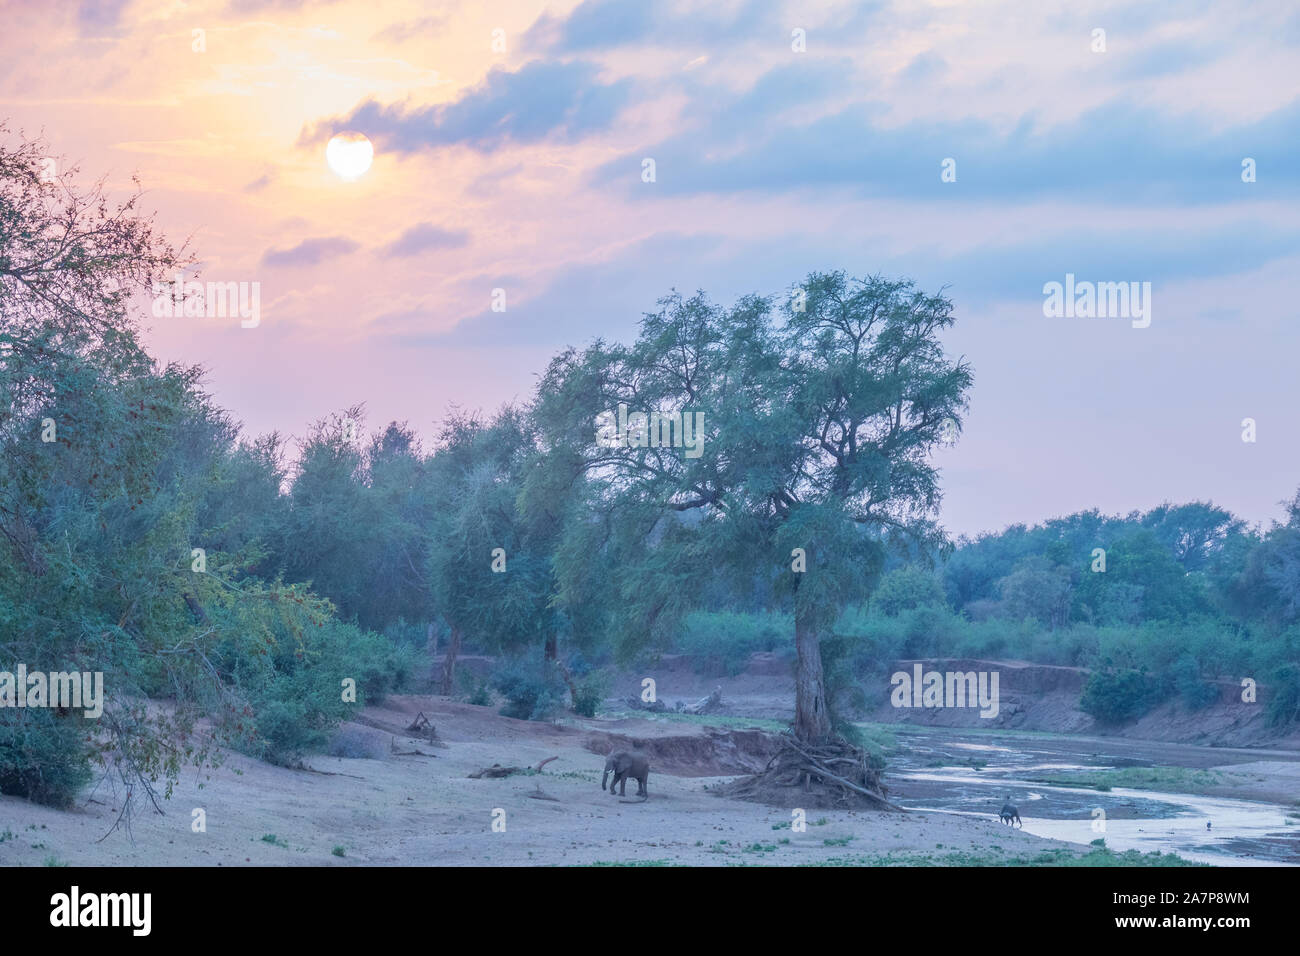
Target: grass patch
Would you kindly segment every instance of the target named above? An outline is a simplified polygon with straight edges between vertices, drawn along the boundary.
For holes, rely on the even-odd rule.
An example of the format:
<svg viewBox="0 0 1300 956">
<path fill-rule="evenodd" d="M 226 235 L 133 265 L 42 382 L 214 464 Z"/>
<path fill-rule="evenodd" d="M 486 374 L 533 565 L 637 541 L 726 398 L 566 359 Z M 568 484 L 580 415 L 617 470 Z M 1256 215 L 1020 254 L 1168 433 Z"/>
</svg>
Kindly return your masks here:
<svg viewBox="0 0 1300 956">
<path fill-rule="evenodd" d="M 901 749 L 898 739 L 898 728 L 894 725 L 866 722 L 853 724 L 863 740 L 887 754 L 896 752 Z"/>
<path fill-rule="evenodd" d="M 1167 766 L 1103 769 L 1092 771 L 1070 771 L 1032 778 L 1032 782 L 1051 785 L 1082 787 L 1107 792 L 1117 787 L 1165 792 L 1201 794 L 1243 781 L 1243 776 L 1216 771 Z"/>
</svg>

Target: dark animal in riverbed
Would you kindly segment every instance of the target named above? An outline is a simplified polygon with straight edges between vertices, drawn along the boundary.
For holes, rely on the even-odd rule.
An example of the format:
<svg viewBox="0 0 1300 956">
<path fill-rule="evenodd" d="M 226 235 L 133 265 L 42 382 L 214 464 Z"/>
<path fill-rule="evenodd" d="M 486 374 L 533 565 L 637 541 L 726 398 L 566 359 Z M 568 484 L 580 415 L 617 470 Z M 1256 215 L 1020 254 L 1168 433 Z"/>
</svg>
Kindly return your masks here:
<svg viewBox="0 0 1300 956">
<path fill-rule="evenodd" d="M 999 814 L 1000 822 L 1006 823 L 1014 826 L 1017 822 L 1023 829 L 1023 824 L 1019 816 L 1017 808 L 1008 801 L 1004 805 Z"/>
</svg>

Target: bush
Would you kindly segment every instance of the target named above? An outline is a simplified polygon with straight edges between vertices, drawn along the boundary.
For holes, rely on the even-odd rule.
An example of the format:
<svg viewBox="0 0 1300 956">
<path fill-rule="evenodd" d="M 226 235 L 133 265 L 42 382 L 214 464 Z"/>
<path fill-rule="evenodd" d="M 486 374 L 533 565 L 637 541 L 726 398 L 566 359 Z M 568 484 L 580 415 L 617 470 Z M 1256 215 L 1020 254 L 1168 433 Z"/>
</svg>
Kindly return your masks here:
<svg viewBox="0 0 1300 956">
<path fill-rule="evenodd" d="M 499 712 L 503 716 L 527 720 L 543 720 L 562 707 L 564 691 L 557 683 L 542 676 L 540 661 L 531 659 L 515 659 L 507 662 L 494 673 L 491 684 L 507 700 Z"/>
<path fill-rule="evenodd" d="M 284 765 L 290 764 L 307 752 L 323 749 L 329 738 L 329 731 L 338 718 L 331 721 L 330 716 L 315 707 L 308 700 L 269 700 L 260 703 L 256 709 L 255 727 L 261 757 L 269 762 Z"/>
<path fill-rule="evenodd" d="M 1170 668 L 1173 686 L 1188 708 L 1194 711 L 1203 709 L 1216 701 L 1218 697 L 1218 690 L 1216 686 L 1201 679 L 1201 671 L 1198 662 L 1190 655 L 1184 655 Z"/>
<path fill-rule="evenodd" d="M 579 715 L 585 717 L 595 717 L 598 708 L 608 694 L 609 684 L 608 679 L 601 673 L 593 671 L 575 681 L 577 691 L 573 701 L 573 710 Z"/>
<path fill-rule="evenodd" d="M 1269 723 L 1274 726 L 1280 726 L 1288 724 L 1300 717 L 1300 667 L 1289 664 L 1277 669 L 1271 682 L 1273 691 L 1268 702 L 1266 713 Z"/>
<path fill-rule="evenodd" d="M 676 643 L 676 649 L 690 658 L 697 672 L 704 676 L 735 676 L 744 670 L 752 654 L 793 648 L 793 623 L 789 615 L 773 613 L 693 612 L 685 618 L 683 629 Z"/>
<path fill-rule="evenodd" d="M 308 752 L 323 750 L 340 722 L 358 709 L 409 682 L 416 669 L 418 653 L 411 646 L 397 646 L 382 636 L 330 618 L 317 620 L 292 610 L 286 617 L 268 615 L 249 618 L 250 627 L 225 640 L 215 657 L 223 675 L 238 687 L 252 714 L 252 732 L 232 740 L 233 746 L 273 763 L 289 765 Z M 343 680 L 350 678 L 356 681 L 356 702 L 343 701 Z"/>
<path fill-rule="evenodd" d="M 1114 672 L 1094 672 L 1085 685 L 1080 702 L 1081 709 L 1102 723 L 1119 724 L 1139 718 L 1160 702 L 1163 696 L 1161 685 L 1143 671 L 1126 670 Z"/>
<path fill-rule="evenodd" d="M 490 706 L 492 702 L 491 689 L 488 682 L 476 679 L 471 676 L 466 676 L 463 670 L 461 679 L 463 692 L 467 703 L 476 706 Z"/>
<path fill-rule="evenodd" d="M 923 607 L 946 607 L 946 599 L 940 579 L 932 572 L 911 565 L 907 565 L 889 572 L 882 577 L 870 602 L 872 610 L 891 617 L 905 611 Z"/>
<path fill-rule="evenodd" d="M 85 726 L 83 717 L 72 715 L 60 718 L 50 709 L 6 709 L 0 710 L 0 793 L 25 798 L 37 803 L 63 808 L 70 806 L 81 789 L 90 781 L 92 774 L 83 735 Z"/>
</svg>

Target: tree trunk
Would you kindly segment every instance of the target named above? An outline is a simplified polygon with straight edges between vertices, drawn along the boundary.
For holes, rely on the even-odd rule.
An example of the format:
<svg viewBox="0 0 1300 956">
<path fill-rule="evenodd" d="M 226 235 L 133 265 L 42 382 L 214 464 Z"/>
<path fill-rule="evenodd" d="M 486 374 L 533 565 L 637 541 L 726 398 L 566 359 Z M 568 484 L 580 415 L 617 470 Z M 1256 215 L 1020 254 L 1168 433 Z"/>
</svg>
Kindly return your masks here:
<svg viewBox="0 0 1300 956">
<path fill-rule="evenodd" d="M 796 610 L 795 630 L 797 657 L 796 676 L 796 708 L 794 730 L 797 740 L 809 743 L 819 743 L 831 737 L 831 724 L 826 704 L 823 667 L 820 646 L 819 634 L 810 614 Z"/>
<path fill-rule="evenodd" d="M 553 632 L 547 635 L 544 647 L 544 660 L 547 665 L 553 664 L 557 659 L 558 654 L 557 641 L 557 635 Z"/>
<path fill-rule="evenodd" d="M 456 658 L 461 644 L 461 630 L 453 625 L 451 632 L 443 665 L 443 670 L 441 692 L 442 696 L 450 696 L 454 689 L 454 670 Z"/>
</svg>

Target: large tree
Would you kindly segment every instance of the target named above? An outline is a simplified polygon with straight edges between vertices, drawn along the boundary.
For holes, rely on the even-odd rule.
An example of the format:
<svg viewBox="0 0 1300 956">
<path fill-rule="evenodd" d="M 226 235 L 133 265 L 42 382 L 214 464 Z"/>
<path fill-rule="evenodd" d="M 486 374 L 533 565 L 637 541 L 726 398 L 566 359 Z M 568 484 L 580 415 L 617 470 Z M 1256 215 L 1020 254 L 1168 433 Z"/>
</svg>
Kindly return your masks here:
<svg viewBox="0 0 1300 956">
<path fill-rule="evenodd" d="M 705 581 L 716 575 L 752 576 L 756 568 L 771 576 L 794 609 L 797 657 L 794 737 L 807 746 L 823 745 L 834 736 L 821 655 L 821 639 L 848 601 L 865 597 L 890 543 L 936 541 L 940 489 L 930 452 L 959 433 L 972 373 L 965 362 L 945 356 L 939 334 L 953 323 L 951 303 L 941 295 L 923 295 L 909 282 L 873 277 L 857 280 L 835 272 L 812 274 L 780 304 L 761 296 L 747 296 L 725 309 L 700 293 L 688 299 L 674 292 L 641 322 L 640 335 L 631 346 L 596 344 L 555 358 L 541 383 L 536 413 L 554 448 L 578 449 L 599 512 L 613 517 L 607 559 L 614 563 L 626 628 L 646 644 L 675 628 Z M 673 446 L 672 415 L 703 427 Z M 635 416 L 658 413 L 653 422 Z"/>
</svg>

